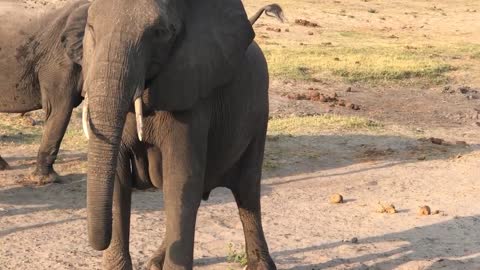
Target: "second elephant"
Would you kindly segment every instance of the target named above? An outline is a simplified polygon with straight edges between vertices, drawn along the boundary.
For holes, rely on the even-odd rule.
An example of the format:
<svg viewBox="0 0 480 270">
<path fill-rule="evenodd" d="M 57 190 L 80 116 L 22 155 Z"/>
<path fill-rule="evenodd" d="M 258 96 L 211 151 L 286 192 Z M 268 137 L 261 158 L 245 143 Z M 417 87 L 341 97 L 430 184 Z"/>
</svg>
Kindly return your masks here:
<svg viewBox="0 0 480 270">
<path fill-rule="evenodd" d="M 82 100 L 81 94 L 82 86 L 81 68 L 79 59 L 74 59 L 72 55 L 68 55 L 62 43 L 62 37 L 67 38 L 71 35 L 83 35 L 89 3 L 85 0 L 75 1 L 57 10 L 52 11 L 37 19 L 37 14 L 25 9 L 21 4 L 10 1 L 0 0 L 0 112 L 13 113 L 23 113 L 39 109 L 43 109 L 46 113 L 46 119 L 42 138 L 37 157 L 36 168 L 32 175 L 35 181 L 39 183 L 53 182 L 58 178 L 53 166 L 63 137 L 71 116 L 73 108 L 79 105 Z M 0 170 L 8 168 L 8 164 L 0 157 Z M 81 40 L 72 46 L 81 48 L 82 44 Z M 76 29 L 69 26 L 78 25 Z"/>
</svg>

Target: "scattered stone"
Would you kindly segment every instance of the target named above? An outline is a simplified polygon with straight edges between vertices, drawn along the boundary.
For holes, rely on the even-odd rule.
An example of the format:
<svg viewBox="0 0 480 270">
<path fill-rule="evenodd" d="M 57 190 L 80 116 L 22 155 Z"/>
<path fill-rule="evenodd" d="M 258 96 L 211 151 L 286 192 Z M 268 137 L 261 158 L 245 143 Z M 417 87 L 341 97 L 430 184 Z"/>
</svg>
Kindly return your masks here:
<svg viewBox="0 0 480 270">
<path fill-rule="evenodd" d="M 307 100 L 307 99 L 306 95 L 302 94 L 294 93 L 289 93 L 287 96 L 288 99 L 297 100 Z"/>
<path fill-rule="evenodd" d="M 419 206 L 418 215 L 424 216 L 431 215 L 431 210 L 429 206 L 425 205 L 420 207 Z"/>
<path fill-rule="evenodd" d="M 289 32 L 291 31 L 287 28 L 283 30 L 285 31 L 283 32 Z"/>
<path fill-rule="evenodd" d="M 417 160 L 422 161 L 426 160 L 426 157 L 425 156 L 421 156 L 417 158 Z"/>
<path fill-rule="evenodd" d="M 461 146 L 468 146 L 467 142 L 463 141 L 456 141 L 455 144 Z"/>
<path fill-rule="evenodd" d="M 314 33 L 310 31 L 309 30 L 308 35 L 314 35 Z"/>
<path fill-rule="evenodd" d="M 429 137 L 429 139 L 431 143 L 441 145 L 445 143 L 445 141 L 443 139 L 431 137 L 430 139 Z"/>
<path fill-rule="evenodd" d="M 346 90 L 346 92 L 352 92 L 352 88 L 350 87 L 349 86 Z"/>
<path fill-rule="evenodd" d="M 333 59 L 336 61 L 340 61 L 340 58 L 336 57 Z"/>
<path fill-rule="evenodd" d="M 357 237 L 353 237 L 350 241 L 351 243 L 356 244 L 358 243 L 358 238 Z"/>
<path fill-rule="evenodd" d="M 281 32 L 281 29 L 279 28 L 267 27 L 266 30 L 268 31 L 277 32 Z"/>
<path fill-rule="evenodd" d="M 317 23 L 311 22 L 307 20 L 301 19 L 296 19 L 295 22 L 295 24 L 308 27 L 313 27 L 315 28 L 320 26 Z"/>
<path fill-rule="evenodd" d="M 346 107 L 347 107 L 353 110 L 360 110 L 360 106 L 356 104 L 351 103 L 347 103 Z"/>
<path fill-rule="evenodd" d="M 379 202 L 378 205 L 376 212 L 380 213 L 384 213 L 393 214 L 397 213 L 395 206 L 392 204 L 383 205 L 383 204 Z"/>
<path fill-rule="evenodd" d="M 343 200 L 343 196 L 340 194 L 334 194 L 330 196 L 330 203 L 335 204 L 339 204 L 344 202 Z"/>
</svg>

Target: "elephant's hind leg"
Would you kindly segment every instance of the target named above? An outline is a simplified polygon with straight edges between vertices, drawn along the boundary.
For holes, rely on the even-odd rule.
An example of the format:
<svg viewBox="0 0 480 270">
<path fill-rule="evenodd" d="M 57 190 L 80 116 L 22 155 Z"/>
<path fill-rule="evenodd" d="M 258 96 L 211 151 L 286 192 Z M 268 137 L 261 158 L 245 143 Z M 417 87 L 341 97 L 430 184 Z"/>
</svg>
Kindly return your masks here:
<svg viewBox="0 0 480 270">
<path fill-rule="evenodd" d="M 251 270 L 275 270 L 276 267 L 269 253 L 268 246 L 263 231 L 261 219 L 260 192 L 260 185 L 264 147 L 264 136 L 263 139 L 259 138 L 253 140 L 235 169 L 235 173 L 229 174 L 230 180 L 232 184 L 231 189 L 234 195 L 239 211 L 240 218 L 242 223 L 245 237 L 246 251 L 248 262 L 246 269 Z"/>
<path fill-rule="evenodd" d="M 0 171 L 2 170 L 6 170 L 10 168 L 7 162 L 0 156 Z"/>
</svg>

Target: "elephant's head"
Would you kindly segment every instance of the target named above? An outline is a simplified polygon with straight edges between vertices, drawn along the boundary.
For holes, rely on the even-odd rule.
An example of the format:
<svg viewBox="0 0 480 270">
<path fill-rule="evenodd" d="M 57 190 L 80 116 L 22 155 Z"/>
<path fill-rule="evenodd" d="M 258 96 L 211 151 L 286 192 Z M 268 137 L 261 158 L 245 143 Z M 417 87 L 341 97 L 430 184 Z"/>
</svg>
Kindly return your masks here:
<svg viewBox="0 0 480 270">
<path fill-rule="evenodd" d="M 84 85 L 89 101 L 89 113 L 90 137 L 88 151 L 88 170 L 87 193 L 88 227 L 90 244 L 97 250 L 102 250 L 108 247 L 111 238 L 113 185 L 120 142 L 127 113 L 133 107 L 137 110 L 137 115 L 141 115 L 141 106 L 133 106 L 142 104 L 137 99 L 145 88 L 146 83 L 155 82 L 154 90 L 160 100 L 157 108 L 168 110 L 187 109 L 199 99 L 206 96 L 214 89 L 228 82 L 242 60 L 246 50 L 255 36 L 240 0 L 96 0 L 90 5 L 83 47 L 83 61 Z"/>
</svg>

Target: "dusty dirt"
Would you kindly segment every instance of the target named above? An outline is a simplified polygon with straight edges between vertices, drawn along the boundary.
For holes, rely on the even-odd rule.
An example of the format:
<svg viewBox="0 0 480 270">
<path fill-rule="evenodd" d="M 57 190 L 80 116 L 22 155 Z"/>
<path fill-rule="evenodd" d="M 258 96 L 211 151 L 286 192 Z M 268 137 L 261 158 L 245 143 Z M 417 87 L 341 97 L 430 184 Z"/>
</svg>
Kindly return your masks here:
<svg viewBox="0 0 480 270">
<path fill-rule="evenodd" d="M 367 117 L 385 123 L 390 132 L 325 132 L 315 135 L 274 137 L 267 141 L 267 158 L 275 158 L 277 165 L 264 171 L 262 205 L 264 226 L 271 253 L 279 269 L 303 270 L 320 269 L 480 269 L 480 213 L 479 194 L 480 127 L 477 127 L 479 103 L 458 92 L 446 93 L 442 87 L 423 89 L 393 87 L 377 88 L 345 84 L 304 83 L 274 78 L 271 89 L 272 116 L 307 115 L 324 112 Z M 86 236 L 85 185 L 85 151 L 62 150 L 55 168 L 63 176 L 62 183 L 43 186 L 33 186 L 24 181 L 32 169 L 38 144 L 2 146 L 0 154 L 10 163 L 12 170 L 0 172 L 0 269 L 100 269 L 101 254 L 88 247 Z M 214 190 L 208 202 L 203 202 L 198 215 L 195 248 L 195 269 L 243 269 L 236 263 L 226 262 L 230 242 L 240 250 L 243 243 L 243 232 L 232 195 L 225 189 Z M 149 257 L 160 244 L 165 231 L 162 192 L 134 192 L 130 247 L 135 269 L 142 269 Z M 287 99 L 282 93 L 305 93 L 311 86 L 332 97 L 335 92 L 342 99 L 361 105 L 360 111 L 315 101 Z M 379 203 L 386 205 L 395 204 L 396 214 L 377 213 Z M 53 1 L 27 1 L 28 7 L 51 8 Z M 416 140 L 415 136 L 442 138 L 450 143 L 435 144 L 430 140 Z M 418 208 L 427 204 L 435 215 L 418 216 Z M 330 204 L 330 196 L 336 193 L 343 194 L 343 204 Z M 265 25 L 274 28 L 287 27 L 264 18 Z M 261 4 L 247 1 L 249 12 Z M 295 33 L 294 21 L 290 23 L 288 32 Z M 78 113 L 72 121 L 79 127 Z M 257 29 L 257 36 L 265 33 L 263 28 Z M 308 18 L 309 11 L 300 11 Z"/>
</svg>

